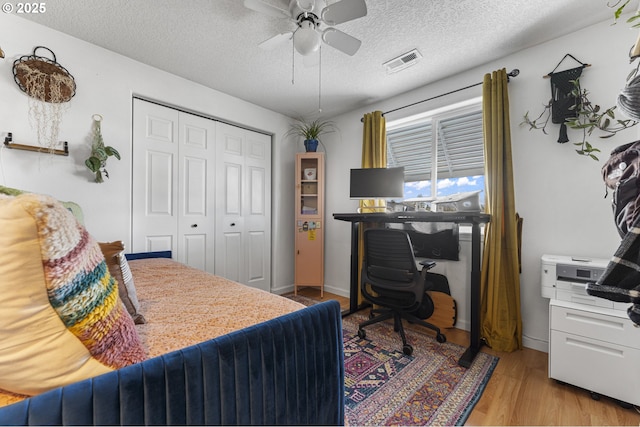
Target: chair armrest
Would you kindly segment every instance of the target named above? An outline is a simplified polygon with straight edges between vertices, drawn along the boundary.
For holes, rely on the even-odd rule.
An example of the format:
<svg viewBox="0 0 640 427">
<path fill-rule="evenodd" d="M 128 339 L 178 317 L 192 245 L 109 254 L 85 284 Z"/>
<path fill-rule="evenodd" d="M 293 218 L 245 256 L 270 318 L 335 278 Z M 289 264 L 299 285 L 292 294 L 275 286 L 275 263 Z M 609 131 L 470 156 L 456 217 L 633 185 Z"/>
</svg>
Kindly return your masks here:
<svg viewBox="0 0 640 427">
<path fill-rule="evenodd" d="M 423 267 L 423 270 L 421 271 L 425 271 L 435 267 L 436 263 L 437 262 L 431 259 L 425 259 L 419 262 Z"/>
</svg>

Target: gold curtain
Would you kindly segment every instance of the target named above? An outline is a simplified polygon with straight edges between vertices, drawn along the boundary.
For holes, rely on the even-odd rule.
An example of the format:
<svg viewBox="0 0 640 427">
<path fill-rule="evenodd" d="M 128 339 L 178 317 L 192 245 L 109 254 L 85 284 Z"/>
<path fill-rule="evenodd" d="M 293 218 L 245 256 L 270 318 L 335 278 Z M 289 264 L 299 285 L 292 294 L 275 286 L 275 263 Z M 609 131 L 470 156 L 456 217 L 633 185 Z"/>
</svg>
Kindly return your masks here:
<svg viewBox="0 0 640 427">
<path fill-rule="evenodd" d="M 520 305 L 520 285 L 518 251 L 518 222 L 515 205 L 509 112 L 506 69 L 502 69 L 484 76 L 483 87 L 483 122 L 485 161 L 485 209 L 492 217 L 485 229 L 481 282 L 481 308 L 482 336 L 491 348 L 501 351 L 513 351 L 522 348 L 522 323 Z"/>
<path fill-rule="evenodd" d="M 365 114 L 363 120 L 363 134 L 362 151 L 361 168 L 386 168 L 387 164 L 386 133 L 386 120 L 381 111 L 373 111 L 375 112 Z M 367 213 L 386 210 L 386 200 L 374 199 L 376 200 L 360 200 L 360 212 Z M 358 281 L 360 278 L 360 272 L 362 267 L 363 253 L 363 223 L 360 223 L 358 250 Z M 360 292 L 358 294 L 358 304 L 362 303 L 362 296 Z"/>
<path fill-rule="evenodd" d="M 386 120 L 380 110 L 374 112 L 365 114 L 363 120 L 363 134 L 362 153 L 361 168 L 387 168 L 386 129 Z M 374 200 L 361 200 L 360 205 L 361 211 L 365 213 L 385 210 L 386 204 L 385 200 L 376 199 Z"/>
</svg>

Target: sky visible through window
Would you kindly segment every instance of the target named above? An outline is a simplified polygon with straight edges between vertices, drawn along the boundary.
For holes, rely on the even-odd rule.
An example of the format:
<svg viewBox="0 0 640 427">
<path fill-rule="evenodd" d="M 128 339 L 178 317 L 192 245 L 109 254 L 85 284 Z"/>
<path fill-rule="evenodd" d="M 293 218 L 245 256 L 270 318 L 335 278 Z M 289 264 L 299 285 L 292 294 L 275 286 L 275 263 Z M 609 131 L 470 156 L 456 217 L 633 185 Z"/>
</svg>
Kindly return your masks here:
<svg viewBox="0 0 640 427">
<path fill-rule="evenodd" d="M 480 190 L 481 192 L 479 196 L 481 204 L 484 204 L 484 175 L 467 177 L 438 179 L 437 195 L 440 197 L 460 193 Z M 431 193 L 431 181 L 415 181 L 413 182 L 405 182 L 404 189 L 404 199 L 423 197 L 430 197 Z"/>
</svg>

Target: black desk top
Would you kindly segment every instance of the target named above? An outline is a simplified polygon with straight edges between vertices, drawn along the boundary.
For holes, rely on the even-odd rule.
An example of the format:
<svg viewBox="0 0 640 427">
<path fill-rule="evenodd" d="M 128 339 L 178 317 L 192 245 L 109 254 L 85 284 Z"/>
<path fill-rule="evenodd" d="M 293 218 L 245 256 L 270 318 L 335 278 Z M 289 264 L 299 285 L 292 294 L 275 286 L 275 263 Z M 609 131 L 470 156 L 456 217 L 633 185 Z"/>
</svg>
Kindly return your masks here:
<svg viewBox="0 0 640 427">
<path fill-rule="evenodd" d="M 377 222 L 392 223 L 415 222 L 440 222 L 463 223 L 471 224 L 478 223 L 488 223 L 490 220 L 490 215 L 482 212 L 440 212 L 418 211 L 406 211 L 402 212 L 393 212 L 347 213 L 333 213 L 334 219 L 339 220 L 353 222 Z"/>
</svg>

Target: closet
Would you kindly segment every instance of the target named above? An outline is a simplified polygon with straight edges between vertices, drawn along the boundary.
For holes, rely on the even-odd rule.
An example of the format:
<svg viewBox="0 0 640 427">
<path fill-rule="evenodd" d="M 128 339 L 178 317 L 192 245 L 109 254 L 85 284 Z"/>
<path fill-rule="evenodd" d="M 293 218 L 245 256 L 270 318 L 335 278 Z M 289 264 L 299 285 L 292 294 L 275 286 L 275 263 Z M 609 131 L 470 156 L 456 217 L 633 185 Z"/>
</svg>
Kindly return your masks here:
<svg viewBox="0 0 640 427">
<path fill-rule="evenodd" d="M 270 263 L 271 137 L 266 135 L 140 99 L 134 99 L 133 106 L 132 195 L 132 247 L 128 252 L 141 252 L 171 250 L 174 259 L 196 268 L 265 290 L 270 292 Z"/>
</svg>

